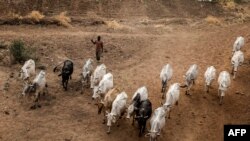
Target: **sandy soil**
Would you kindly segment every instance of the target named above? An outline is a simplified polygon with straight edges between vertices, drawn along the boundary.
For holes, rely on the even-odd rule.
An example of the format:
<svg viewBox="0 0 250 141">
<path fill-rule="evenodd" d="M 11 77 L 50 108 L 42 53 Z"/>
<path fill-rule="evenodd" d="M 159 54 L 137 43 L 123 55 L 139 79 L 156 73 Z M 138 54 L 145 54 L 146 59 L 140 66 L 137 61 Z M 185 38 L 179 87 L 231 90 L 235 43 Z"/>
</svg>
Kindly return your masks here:
<svg viewBox="0 0 250 141">
<path fill-rule="evenodd" d="M 185 96 L 185 89 L 181 90 L 179 105 L 174 107 L 171 119 L 167 119 L 166 125 L 159 139 L 161 141 L 223 141 L 223 124 L 250 124 L 250 95 L 249 91 L 250 83 L 250 54 L 249 50 L 250 32 L 249 23 L 215 26 L 206 24 L 194 18 L 173 18 L 168 24 L 162 19 L 147 21 L 142 17 L 137 19 L 124 19 L 119 22 L 122 26 L 115 30 L 105 25 L 85 26 L 76 24 L 71 28 L 67 28 L 55 26 L 24 25 L 16 26 L 0 26 L 0 40 L 11 41 L 15 39 L 22 39 L 28 47 L 36 48 L 36 54 L 39 59 L 36 65 L 46 67 L 49 94 L 42 97 L 40 102 L 42 107 L 31 111 L 32 100 L 23 98 L 17 99 L 23 88 L 22 82 L 17 78 L 21 65 L 17 64 L 9 66 L 5 65 L 0 65 L 0 141 L 43 141 L 48 140 L 63 141 L 120 141 L 149 140 L 145 137 L 138 138 L 137 123 L 133 127 L 128 119 L 122 119 L 120 127 L 112 127 L 110 135 L 106 134 L 106 125 L 102 123 L 103 116 L 97 114 L 97 108 L 91 100 L 92 89 L 85 89 L 84 94 L 80 94 L 80 73 L 84 62 L 89 58 L 95 59 L 95 49 L 90 40 L 98 35 L 103 37 L 105 52 L 101 60 L 114 76 L 114 84 L 122 89 L 129 95 L 129 99 L 138 88 L 144 85 L 148 88 L 149 98 L 152 102 L 154 109 L 160 106 L 161 98 L 161 82 L 159 76 L 163 65 L 169 63 L 173 66 L 174 72 L 171 84 L 177 82 L 182 83 L 184 80 L 183 76 L 191 64 L 197 63 L 199 70 L 199 75 L 196 84 L 191 90 L 192 96 Z M 217 75 L 224 70 L 231 71 L 231 65 L 230 60 L 233 42 L 240 35 L 244 36 L 246 44 L 242 50 L 245 56 L 245 62 L 239 69 L 237 78 L 233 81 L 231 86 L 226 94 L 223 105 L 219 106 L 219 100 L 217 96 L 217 81 L 215 81 L 209 94 L 204 93 L 204 73 L 207 67 L 213 65 L 217 70 Z M 73 79 L 69 81 L 69 89 L 66 93 L 60 84 L 61 80 L 52 70 L 55 65 L 68 58 L 72 59 L 75 65 Z M 5 84 L 8 80 L 10 86 L 8 91 L 3 90 Z M 14 77 L 9 79 L 10 73 L 14 73 Z M 130 5 L 133 9 L 133 3 L 126 3 Z M 158 13 L 151 14 L 153 18 Z M 182 12 L 181 6 L 177 11 Z M 178 1 L 182 6 L 186 4 Z M 143 13 L 146 9 L 139 9 Z M 125 10 L 123 6 L 120 11 Z M 245 94 L 235 94 L 240 92 Z M 95 61 L 94 66 L 98 65 Z"/>
<path fill-rule="evenodd" d="M 97 109 L 91 100 L 91 90 L 87 88 L 82 96 L 80 93 L 80 72 L 84 61 L 88 58 L 94 58 L 94 47 L 89 40 L 99 35 L 102 35 L 105 46 L 105 52 L 101 61 L 107 65 L 109 71 L 113 73 L 115 86 L 119 87 L 126 91 L 130 98 L 137 88 L 143 85 L 147 86 L 149 93 L 149 97 L 153 104 L 154 109 L 160 106 L 161 99 L 159 74 L 161 69 L 164 64 L 169 63 L 174 67 L 174 76 L 170 83 L 178 82 L 183 83 L 183 76 L 190 65 L 196 63 L 199 67 L 199 74 L 197 82 L 191 92 L 193 96 L 186 96 L 182 89 L 179 105 L 173 108 L 172 119 L 167 119 L 167 123 L 159 140 L 186 141 L 210 140 L 219 141 L 223 139 L 223 124 L 250 124 L 249 89 L 249 75 L 250 67 L 248 45 L 250 29 L 247 24 L 226 27 L 204 26 L 202 29 L 188 26 L 170 26 L 171 30 L 165 30 L 162 26 L 162 33 L 156 33 L 158 29 L 154 29 L 151 34 L 141 29 L 139 32 L 134 30 L 130 33 L 124 33 L 117 31 L 112 31 L 103 32 L 103 27 L 95 27 L 95 32 L 85 32 L 83 27 L 77 27 L 73 29 L 66 29 L 58 27 L 51 27 L 19 26 L 15 27 L 11 26 L 0 27 L 1 29 L 0 38 L 9 41 L 20 38 L 24 40 L 29 46 L 37 48 L 37 55 L 40 59 L 37 65 L 46 65 L 47 79 L 49 87 L 49 95 L 42 97 L 41 102 L 42 108 L 34 110 L 28 109 L 32 105 L 31 101 L 23 99 L 19 100 L 16 96 L 22 91 L 22 84 L 17 77 L 21 65 L 16 65 L 9 67 L 1 66 L 0 72 L 1 84 L 2 86 L 9 77 L 10 72 L 14 72 L 14 78 L 9 79 L 10 87 L 8 92 L 2 90 L 0 98 L 1 103 L 0 122 L 0 140 L 70 140 L 74 141 L 81 140 L 91 140 L 95 141 L 100 140 L 148 140 L 144 137 L 138 138 L 137 125 L 132 126 L 130 121 L 123 119 L 120 127 L 112 127 L 112 134 L 106 135 L 106 125 L 102 125 L 102 116 L 97 114 Z M 225 99 L 225 103 L 221 107 L 218 103 L 217 92 L 217 82 L 213 82 L 213 88 L 209 94 L 204 94 L 204 83 L 203 75 L 207 66 L 214 65 L 217 69 L 217 74 L 224 70 L 231 71 L 230 58 L 232 45 L 236 36 L 240 35 L 246 37 L 246 45 L 243 51 L 245 55 L 245 63 L 239 70 L 239 74 L 227 93 Z M 54 65 L 68 57 L 73 60 L 75 64 L 73 78 L 69 83 L 69 91 L 65 92 L 60 85 L 60 79 L 52 71 Z M 234 93 L 238 90 L 245 95 L 238 95 Z"/>
</svg>

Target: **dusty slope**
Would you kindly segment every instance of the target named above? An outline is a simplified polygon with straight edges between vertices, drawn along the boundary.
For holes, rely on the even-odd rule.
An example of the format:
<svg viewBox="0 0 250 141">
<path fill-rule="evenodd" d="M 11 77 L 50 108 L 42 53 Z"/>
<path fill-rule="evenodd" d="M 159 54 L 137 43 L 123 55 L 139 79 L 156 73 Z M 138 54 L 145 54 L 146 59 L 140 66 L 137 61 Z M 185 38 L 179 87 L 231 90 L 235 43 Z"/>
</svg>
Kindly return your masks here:
<svg viewBox="0 0 250 141">
<path fill-rule="evenodd" d="M 250 55 L 249 48 L 250 32 L 249 23 L 226 26 L 210 26 L 192 21 L 198 17 L 205 17 L 210 14 L 222 17 L 224 13 L 220 8 L 209 5 L 205 5 L 189 0 L 177 0 L 173 1 L 159 0 L 153 0 L 142 3 L 138 0 L 123 0 L 119 2 L 115 0 L 102 0 L 98 2 L 89 0 L 55 1 L 43 1 L 9 0 L 8 2 L 0 0 L 0 15 L 4 16 L 11 11 L 16 13 L 25 14 L 35 9 L 42 11 L 45 15 L 53 15 L 66 10 L 73 17 L 82 17 L 93 18 L 92 15 L 107 18 L 114 18 L 118 21 L 124 19 L 120 22 L 125 28 L 114 30 L 104 25 L 90 26 L 73 25 L 74 27 L 69 29 L 55 26 L 0 26 L 0 39 L 7 41 L 22 38 L 27 45 L 37 48 L 37 54 L 40 59 L 36 66 L 45 65 L 49 87 L 49 94 L 41 99 L 42 109 L 30 110 L 32 102 L 24 99 L 18 100 L 17 95 L 22 91 L 22 83 L 17 79 L 18 71 L 22 65 L 0 66 L 0 140 L 7 141 L 11 140 L 38 141 L 51 140 L 80 141 L 84 140 L 95 141 L 103 140 L 107 141 L 148 140 L 144 138 L 137 138 L 137 126 L 131 126 L 131 122 L 124 119 L 120 127 L 113 127 L 110 135 L 106 135 L 106 126 L 102 124 L 102 116 L 97 114 L 96 106 L 91 101 L 91 90 L 87 88 L 83 95 L 80 94 L 80 87 L 79 76 L 83 62 L 88 58 L 94 58 L 94 47 L 89 40 L 100 34 L 103 38 L 106 50 L 102 59 L 114 76 L 115 85 L 126 91 L 130 97 L 141 85 L 147 85 L 149 92 L 149 96 L 154 108 L 159 107 L 161 100 L 159 73 L 164 64 L 169 63 L 173 65 L 174 71 L 174 76 L 170 83 L 183 82 L 183 75 L 191 64 L 198 63 L 200 73 L 197 83 L 192 90 L 192 96 L 186 96 L 182 89 L 179 106 L 174 108 L 171 119 L 167 120 L 167 124 L 159 140 L 184 141 L 221 141 L 223 137 L 223 124 L 250 124 L 249 82 L 250 78 Z M 246 45 L 243 50 L 245 57 L 245 63 L 239 70 L 239 74 L 226 95 L 224 106 L 218 106 L 217 89 L 217 84 L 215 80 L 211 94 L 203 94 L 203 73 L 208 65 L 214 65 L 218 72 L 225 70 L 231 71 L 230 58 L 232 45 L 238 34 L 246 37 Z M 69 83 L 69 92 L 64 92 L 60 84 L 60 79 L 52 71 L 54 65 L 67 58 L 74 60 L 75 68 L 73 79 Z M 10 79 L 10 88 L 8 92 L 3 91 L 2 87 L 12 71 L 15 77 Z M 236 95 L 236 91 L 244 92 L 244 95 Z M 142 21 L 149 18 L 149 21 Z"/>
<path fill-rule="evenodd" d="M 191 0 L 174 0 L 169 1 L 163 0 L 70 0 L 66 1 L 54 0 L 36 0 L 32 1 L 28 0 L 11 0 L 5 1 L 1 0 L 0 3 L 0 16 L 5 16 L 10 13 L 18 13 L 24 15 L 28 13 L 33 10 L 38 10 L 47 15 L 51 15 L 59 13 L 63 11 L 68 11 L 71 16 L 86 16 L 90 13 L 93 12 L 102 17 L 113 18 L 137 18 L 142 16 L 152 18 L 157 18 L 177 16 L 185 17 L 189 16 L 200 17 L 204 17 L 208 14 L 217 15 L 224 12 L 218 6 L 214 4 L 206 3 L 201 4 L 200 2 Z"/>
<path fill-rule="evenodd" d="M 105 134 L 106 126 L 102 124 L 102 116 L 97 116 L 96 108 L 91 101 L 91 90 L 86 90 L 84 94 L 80 95 L 79 75 L 83 61 L 90 57 L 94 59 L 94 49 L 89 40 L 98 34 L 102 35 L 105 43 L 105 48 L 107 51 L 102 59 L 114 76 L 115 85 L 120 87 L 126 91 L 130 97 L 137 88 L 143 85 L 147 86 L 149 90 L 149 96 L 155 108 L 159 106 L 161 100 L 159 74 L 162 66 L 167 63 L 171 63 L 174 68 L 174 77 L 170 83 L 183 82 L 183 75 L 191 64 L 198 63 L 200 73 L 198 79 L 197 84 L 192 91 L 193 96 L 186 96 L 182 90 L 179 106 L 174 108 L 172 115 L 172 119 L 168 120 L 161 137 L 160 140 L 185 141 L 198 141 L 202 140 L 207 141 L 220 141 L 223 137 L 223 125 L 232 123 L 236 124 L 250 124 L 249 89 L 248 91 L 249 83 L 250 62 L 249 64 L 250 53 L 247 48 L 250 37 L 249 32 L 250 30 L 246 23 L 240 26 L 220 27 L 204 27 L 201 29 L 186 27 L 172 26 L 174 30 L 159 34 L 149 34 L 142 31 L 135 33 L 120 33 L 103 32 L 103 30 L 97 27 L 94 32 L 84 32 L 84 28 L 80 29 L 46 28 L 40 28 L 28 26 L 10 27 L 0 27 L 3 32 L 0 33 L 0 39 L 11 40 L 17 38 L 21 38 L 28 44 L 37 47 L 39 55 L 41 59 L 39 63 L 47 66 L 47 70 L 49 87 L 49 95 L 42 99 L 42 108 L 35 110 L 29 110 L 30 102 L 18 101 L 17 94 L 21 92 L 22 87 L 21 82 L 17 81 L 17 77 L 19 65 L 12 66 L 11 68 L 1 66 L 0 76 L 2 85 L 12 71 L 15 73 L 15 78 L 10 79 L 11 84 L 9 92 L 5 93 L 1 90 L 0 136 L 1 140 L 67 140 L 78 141 L 87 139 L 92 141 L 105 140 L 115 141 L 120 140 L 145 140 L 145 138 L 138 138 L 136 127 L 131 126 L 129 121 L 124 119 L 120 127 L 112 127 L 112 133 L 109 135 Z M 204 94 L 203 89 L 203 74 L 207 66 L 214 65 L 218 71 L 226 70 L 230 71 L 230 62 L 229 57 L 231 53 L 231 48 L 234 38 L 240 34 L 246 37 L 246 46 L 243 50 L 246 58 L 245 64 L 240 68 L 238 78 L 232 82 L 232 86 L 226 96 L 224 106 L 218 106 L 217 91 L 217 83 L 213 83 L 213 88 L 210 94 Z M 60 80 L 52 71 L 53 65 L 67 57 L 73 59 L 76 65 L 73 79 L 69 83 L 70 88 L 68 92 L 64 92 L 60 85 Z M 234 91 L 240 91 L 245 93 L 245 95 L 236 95 Z M 3 111 L 8 111 L 11 115 L 6 115 Z M 152 33 L 156 33 L 152 29 Z"/>
</svg>

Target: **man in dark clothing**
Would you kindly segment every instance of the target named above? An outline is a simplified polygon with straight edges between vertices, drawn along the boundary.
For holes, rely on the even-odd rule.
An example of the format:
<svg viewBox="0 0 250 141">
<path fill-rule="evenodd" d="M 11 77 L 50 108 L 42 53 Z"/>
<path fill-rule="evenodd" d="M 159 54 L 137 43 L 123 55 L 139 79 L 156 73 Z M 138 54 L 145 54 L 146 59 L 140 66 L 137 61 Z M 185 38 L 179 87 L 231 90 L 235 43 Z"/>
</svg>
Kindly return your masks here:
<svg viewBox="0 0 250 141">
<path fill-rule="evenodd" d="M 99 35 L 97 38 L 97 41 L 93 41 L 91 38 L 91 42 L 96 45 L 96 60 L 99 62 L 101 55 L 102 52 L 103 54 L 103 41 L 102 43 L 101 38 Z"/>
</svg>

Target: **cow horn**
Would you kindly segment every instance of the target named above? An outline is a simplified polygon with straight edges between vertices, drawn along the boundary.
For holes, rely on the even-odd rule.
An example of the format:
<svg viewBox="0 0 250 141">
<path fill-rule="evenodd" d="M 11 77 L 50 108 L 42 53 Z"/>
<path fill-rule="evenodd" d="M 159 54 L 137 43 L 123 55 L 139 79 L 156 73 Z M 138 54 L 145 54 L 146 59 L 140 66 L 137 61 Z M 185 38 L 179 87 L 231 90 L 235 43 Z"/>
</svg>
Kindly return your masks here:
<svg viewBox="0 0 250 141">
<path fill-rule="evenodd" d="M 146 134 L 145 133 L 145 137 L 149 137 L 150 136 L 150 132 Z"/>
<path fill-rule="evenodd" d="M 185 83 L 184 85 L 180 85 L 181 89 L 182 88 L 188 87 L 187 86 Z"/>
</svg>

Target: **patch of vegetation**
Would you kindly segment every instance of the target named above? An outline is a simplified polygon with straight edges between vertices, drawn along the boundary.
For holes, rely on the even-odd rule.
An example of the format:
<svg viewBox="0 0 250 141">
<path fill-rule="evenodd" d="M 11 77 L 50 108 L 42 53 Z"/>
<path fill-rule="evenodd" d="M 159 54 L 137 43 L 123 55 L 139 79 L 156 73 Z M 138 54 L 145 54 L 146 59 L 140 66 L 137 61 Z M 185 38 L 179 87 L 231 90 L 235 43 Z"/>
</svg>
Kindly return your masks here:
<svg viewBox="0 0 250 141">
<path fill-rule="evenodd" d="M 27 18 L 29 18 L 37 22 L 40 22 L 45 16 L 38 11 L 33 11 L 27 15 Z"/>
<path fill-rule="evenodd" d="M 13 58 L 13 63 L 22 63 L 29 59 L 33 59 L 36 60 L 38 59 L 35 54 L 36 51 L 35 48 L 26 48 L 24 42 L 20 40 L 16 40 L 12 41 L 12 42 L 10 46 L 10 54 Z"/>
<path fill-rule="evenodd" d="M 122 25 L 117 22 L 118 21 L 112 20 L 114 21 L 106 21 L 104 22 L 109 28 L 114 29 L 121 29 L 124 27 Z"/>
<path fill-rule="evenodd" d="M 67 12 L 62 12 L 58 15 L 57 15 L 54 17 L 57 22 L 61 25 L 67 27 L 71 27 L 73 26 L 69 23 L 71 22 L 71 18 L 65 15 L 67 15 Z"/>
<path fill-rule="evenodd" d="M 221 23 L 221 20 L 216 17 L 209 15 L 205 18 L 205 21 L 210 24 L 221 25 L 222 21 Z"/>
</svg>

